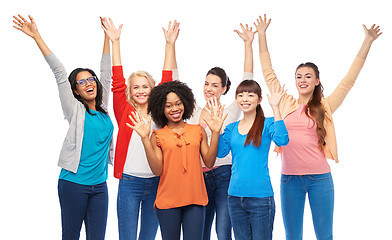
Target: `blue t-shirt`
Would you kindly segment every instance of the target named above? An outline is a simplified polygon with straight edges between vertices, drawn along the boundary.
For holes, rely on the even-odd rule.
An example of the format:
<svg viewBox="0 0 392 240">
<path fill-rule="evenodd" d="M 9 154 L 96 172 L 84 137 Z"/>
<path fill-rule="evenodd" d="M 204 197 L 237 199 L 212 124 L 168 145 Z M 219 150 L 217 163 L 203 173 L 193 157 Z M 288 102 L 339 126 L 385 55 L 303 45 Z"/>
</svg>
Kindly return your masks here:
<svg viewBox="0 0 392 240">
<path fill-rule="evenodd" d="M 112 137 L 114 127 L 108 114 L 103 113 L 96 111 L 90 110 L 92 114 L 89 114 L 86 110 L 85 116 L 83 140 L 80 160 L 78 169 L 76 173 L 62 169 L 59 178 L 65 180 L 76 183 L 86 185 L 94 185 L 102 183 L 106 181 L 108 176 L 108 167 L 109 149 Z"/>
<path fill-rule="evenodd" d="M 256 147 L 252 144 L 244 146 L 247 135 L 241 135 L 238 130 L 239 121 L 229 124 L 219 138 L 218 152 L 217 157 L 221 158 L 225 156 L 231 151 L 232 157 L 232 174 L 228 190 L 228 194 L 232 196 L 243 197 L 268 197 L 273 196 L 273 191 L 270 179 L 268 165 L 268 158 L 271 142 L 272 141 L 278 146 L 283 146 L 288 144 L 288 133 L 283 120 L 281 120 L 274 122 L 274 118 L 265 118 L 260 147 Z"/>
</svg>

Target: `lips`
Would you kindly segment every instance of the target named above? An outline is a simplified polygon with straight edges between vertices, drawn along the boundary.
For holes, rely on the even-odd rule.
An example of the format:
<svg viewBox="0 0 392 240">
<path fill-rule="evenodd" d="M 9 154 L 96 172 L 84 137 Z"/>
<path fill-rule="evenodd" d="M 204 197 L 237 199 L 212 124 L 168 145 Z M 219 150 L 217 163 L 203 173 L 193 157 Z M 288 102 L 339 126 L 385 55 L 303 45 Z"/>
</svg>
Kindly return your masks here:
<svg viewBox="0 0 392 240">
<path fill-rule="evenodd" d="M 94 89 L 95 88 L 91 87 L 87 89 L 86 88 L 86 92 L 89 94 L 93 94 L 94 93 Z"/>
</svg>

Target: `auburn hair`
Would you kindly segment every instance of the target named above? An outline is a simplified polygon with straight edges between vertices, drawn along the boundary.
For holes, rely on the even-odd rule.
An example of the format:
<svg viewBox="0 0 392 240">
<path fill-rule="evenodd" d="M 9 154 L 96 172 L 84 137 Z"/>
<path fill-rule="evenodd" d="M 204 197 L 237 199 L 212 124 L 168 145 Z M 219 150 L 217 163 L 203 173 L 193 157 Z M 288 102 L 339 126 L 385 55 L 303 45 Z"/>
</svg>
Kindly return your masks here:
<svg viewBox="0 0 392 240">
<path fill-rule="evenodd" d="M 257 147 L 261 146 L 262 133 L 264 126 L 265 116 L 260 104 L 258 104 L 256 108 L 256 114 L 255 119 L 251 128 L 248 133 L 245 141 L 244 146 L 252 144 Z M 243 80 L 238 86 L 236 90 L 236 98 L 239 93 L 247 92 L 250 93 L 255 93 L 259 98 L 259 100 L 262 96 L 262 93 L 260 85 L 255 81 L 253 80 Z"/>
<path fill-rule="evenodd" d="M 315 123 L 317 126 L 316 131 L 318 138 L 318 146 L 320 150 L 324 150 L 326 131 L 324 124 L 325 116 L 325 110 L 320 100 L 324 97 L 323 92 L 323 87 L 320 81 L 319 84 L 314 88 L 313 94 L 311 98 L 307 104 L 305 109 L 305 113 L 313 122 L 313 127 Z M 315 73 L 316 78 L 319 79 L 320 74 L 318 68 L 315 64 L 310 62 L 300 64 L 297 68 L 296 71 L 300 68 L 305 67 L 309 67 L 313 69 Z"/>
</svg>

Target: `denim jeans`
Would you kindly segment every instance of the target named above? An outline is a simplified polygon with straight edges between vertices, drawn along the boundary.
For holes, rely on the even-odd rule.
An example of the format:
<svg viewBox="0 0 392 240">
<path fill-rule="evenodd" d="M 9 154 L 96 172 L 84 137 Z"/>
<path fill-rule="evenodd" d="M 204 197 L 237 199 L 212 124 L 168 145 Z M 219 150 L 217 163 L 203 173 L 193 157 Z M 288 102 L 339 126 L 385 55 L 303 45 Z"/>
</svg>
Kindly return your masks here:
<svg viewBox="0 0 392 240">
<path fill-rule="evenodd" d="M 182 225 L 183 236 L 182 240 L 200 240 L 202 239 L 204 223 L 205 213 L 205 207 L 198 205 L 190 205 L 182 207 L 167 209 L 160 209 L 156 207 L 157 216 L 159 220 L 162 238 L 164 240 L 180 240 L 181 227 Z"/>
<path fill-rule="evenodd" d="M 224 165 L 204 173 L 204 178 L 208 196 L 209 201 L 206 206 L 206 210 L 205 223 L 203 237 L 204 240 L 209 240 L 210 238 L 212 225 L 214 217 L 216 211 L 216 231 L 218 239 L 229 240 L 231 239 L 231 225 L 227 202 L 228 194 L 228 189 L 230 181 L 231 173 L 231 165 Z"/>
<path fill-rule="evenodd" d="M 156 234 L 158 227 L 158 220 L 154 208 L 154 204 L 160 177 L 146 178 L 141 178 L 123 174 L 119 182 L 117 201 L 117 210 L 119 234 L 119 240 L 137 240 L 137 234 L 139 215 L 139 209 L 140 211 L 140 230 L 138 239 L 143 240 L 155 239 Z"/>
<path fill-rule="evenodd" d="M 257 198 L 255 197 L 241 197 L 229 196 L 228 201 L 230 217 L 232 223 L 234 234 L 236 240 L 245 240 L 254 239 L 271 240 L 272 236 L 273 226 L 275 214 L 275 206 L 274 197 Z"/>
<path fill-rule="evenodd" d="M 281 180 L 281 204 L 283 217 L 287 240 L 298 240 L 302 239 L 303 231 L 303 219 L 306 194 L 308 194 L 309 202 L 312 214 L 314 228 L 317 239 L 320 240 L 332 239 L 333 214 L 334 206 L 334 187 L 331 173 L 325 173 L 327 174 L 305 175 L 282 175 Z"/>
<path fill-rule="evenodd" d="M 92 239 L 95 240 L 104 239 L 105 236 L 108 212 L 108 191 L 106 182 L 100 184 L 89 186 L 75 183 L 60 179 L 58 180 L 58 193 L 61 209 L 62 231 L 62 240 L 75 240 L 79 239 L 82 225 L 84 221 L 86 232 L 86 239 L 88 240 Z"/>
</svg>

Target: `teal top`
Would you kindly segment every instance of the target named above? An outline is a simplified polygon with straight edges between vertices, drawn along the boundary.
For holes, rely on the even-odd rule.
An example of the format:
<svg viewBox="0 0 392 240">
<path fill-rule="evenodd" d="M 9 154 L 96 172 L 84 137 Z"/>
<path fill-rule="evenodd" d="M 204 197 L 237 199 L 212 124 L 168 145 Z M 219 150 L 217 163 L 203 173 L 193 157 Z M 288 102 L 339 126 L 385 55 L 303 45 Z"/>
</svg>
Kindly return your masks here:
<svg viewBox="0 0 392 240">
<path fill-rule="evenodd" d="M 114 128 L 109 115 L 96 111 L 90 109 L 91 115 L 86 110 L 85 116 L 84 129 L 82 147 L 80 160 L 77 172 L 75 173 L 62 168 L 59 178 L 65 180 L 84 185 L 94 185 L 102 183 L 106 181 L 108 177 L 108 165 L 109 149 Z"/>
</svg>

